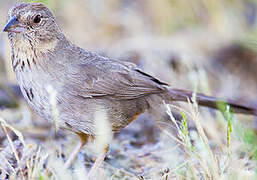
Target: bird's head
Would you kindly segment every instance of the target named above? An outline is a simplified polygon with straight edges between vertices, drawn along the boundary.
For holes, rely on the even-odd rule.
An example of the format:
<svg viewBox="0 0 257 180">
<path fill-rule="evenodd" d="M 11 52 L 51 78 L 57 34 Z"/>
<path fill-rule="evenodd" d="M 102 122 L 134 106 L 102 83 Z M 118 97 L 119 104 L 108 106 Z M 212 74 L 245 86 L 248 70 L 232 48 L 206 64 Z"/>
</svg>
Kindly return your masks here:
<svg viewBox="0 0 257 180">
<path fill-rule="evenodd" d="M 40 3 L 22 3 L 15 6 L 9 10 L 8 15 L 8 21 L 6 25 L 3 30 L 4 32 L 8 32 L 9 39 L 14 42 L 19 41 L 24 41 L 37 44 L 55 40 L 62 35 L 61 31 L 57 24 L 53 15 L 47 7 Z"/>
</svg>

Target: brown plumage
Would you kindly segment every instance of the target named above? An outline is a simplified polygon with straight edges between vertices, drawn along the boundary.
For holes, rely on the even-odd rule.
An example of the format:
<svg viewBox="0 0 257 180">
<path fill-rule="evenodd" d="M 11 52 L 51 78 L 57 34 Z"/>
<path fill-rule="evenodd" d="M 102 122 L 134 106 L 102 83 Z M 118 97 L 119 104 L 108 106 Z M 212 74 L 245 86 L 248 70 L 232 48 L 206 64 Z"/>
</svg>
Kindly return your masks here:
<svg viewBox="0 0 257 180">
<path fill-rule="evenodd" d="M 92 52 L 83 49 L 75 45 L 68 41 L 56 23 L 55 19 L 49 9 L 39 3 L 22 3 L 10 9 L 8 16 L 9 21 L 4 29 L 8 34 L 12 48 L 12 57 L 13 69 L 15 73 L 22 92 L 29 105 L 42 117 L 49 121 L 53 121 L 54 117 L 54 109 L 51 103 L 51 94 L 55 94 L 54 98 L 58 112 L 58 124 L 61 129 L 67 129 L 77 133 L 80 137 L 82 143 L 68 161 L 66 166 L 69 166 L 81 148 L 86 142 L 89 137 L 96 137 L 95 113 L 100 109 L 104 110 L 113 131 L 117 131 L 125 127 L 141 113 L 147 110 L 155 109 L 164 100 L 168 103 L 172 101 L 186 101 L 191 99 L 192 93 L 183 90 L 171 89 L 168 85 L 142 71 L 133 64 L 104 57 Z M 213 108 L 217 108 L 217 102 L 225 102 L 214 98 L 200 94 L 196 94 L 196 101 L 201 105 Z M 232 101 L 227 101 L 234 112 L 257 115 L 256 108 L 240 105 Z M 97 169 L 104 157 L 104 154 L 95 161 L 97 162 L 93 169 Z"/>
</svg>

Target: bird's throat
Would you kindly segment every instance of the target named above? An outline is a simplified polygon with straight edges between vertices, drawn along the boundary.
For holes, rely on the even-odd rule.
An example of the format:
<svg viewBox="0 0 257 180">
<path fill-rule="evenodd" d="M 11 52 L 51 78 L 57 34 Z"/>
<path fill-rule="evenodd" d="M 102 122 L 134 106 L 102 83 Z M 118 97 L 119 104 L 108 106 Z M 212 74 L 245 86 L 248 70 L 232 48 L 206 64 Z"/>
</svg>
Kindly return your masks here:
<svg viewBox="0 0 257 180">
<path fill-rule="evenodd" d="M 33 43 L 26 40 L 20 40 L 22 41 L 18 41 L 14 42 L 14 46 L 12 46 L 12 58 L 13 70 L 15 71 L 17 70 L 23 72 L 27 69 L 28 70 L 32 68 L 34 67 L 32 66 L 37 66 L 45 55 L 54 51 L 57 44 L 57 40 L 53 41 L 50 41 L 42 43 Z"/>
</svg>

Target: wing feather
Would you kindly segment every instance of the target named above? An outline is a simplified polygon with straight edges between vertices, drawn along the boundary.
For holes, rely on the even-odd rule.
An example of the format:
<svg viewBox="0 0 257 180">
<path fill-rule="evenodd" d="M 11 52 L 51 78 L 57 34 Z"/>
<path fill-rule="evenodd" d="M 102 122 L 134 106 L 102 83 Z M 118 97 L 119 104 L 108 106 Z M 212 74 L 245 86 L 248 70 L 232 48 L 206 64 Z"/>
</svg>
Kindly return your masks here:
<svg viewBox="0 0 257 180">
<path fill-rule="evenodd" d="M 76 83 L 76 87 L 79 89 L 76 89 L 77 95 L 86 98 L 99 97 L 108 96 L 109 98 L 120 99 L 133 99 L 142 97 L 150 94 L 159 93 L 164 91 L 167 84 L 162 82 L 138 69 L 134 64 L 121 61 L 112 60 L 105 58 L 101 58 L 99 55 L 99 58 L 95 58 L 91 61 L 86 61 L 81 64 L 77 64 L 78 68 L 73 68 L 78 70 L 78 72 L 75 72 L 73 78 L 70 79 L 69 83 Z"/>
</svg>

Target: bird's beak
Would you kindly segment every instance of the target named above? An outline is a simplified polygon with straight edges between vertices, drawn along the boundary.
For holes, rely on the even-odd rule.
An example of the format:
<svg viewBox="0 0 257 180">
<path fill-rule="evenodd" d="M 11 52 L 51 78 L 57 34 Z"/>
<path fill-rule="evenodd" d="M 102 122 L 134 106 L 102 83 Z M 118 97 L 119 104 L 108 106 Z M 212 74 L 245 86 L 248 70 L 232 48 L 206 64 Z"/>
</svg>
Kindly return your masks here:
<svg viewBox="0 0 257 180">
<path fill-rule="evenodd" d="M 3 31 L 4 32 L 15 32 L 17 33 L 22 32 L 26 29 L 25 28 L 22 24 L 22 23 L 19 22 L 17 16 L 13 16 L 7 23 L 4 28 Z"/>
</svg>

